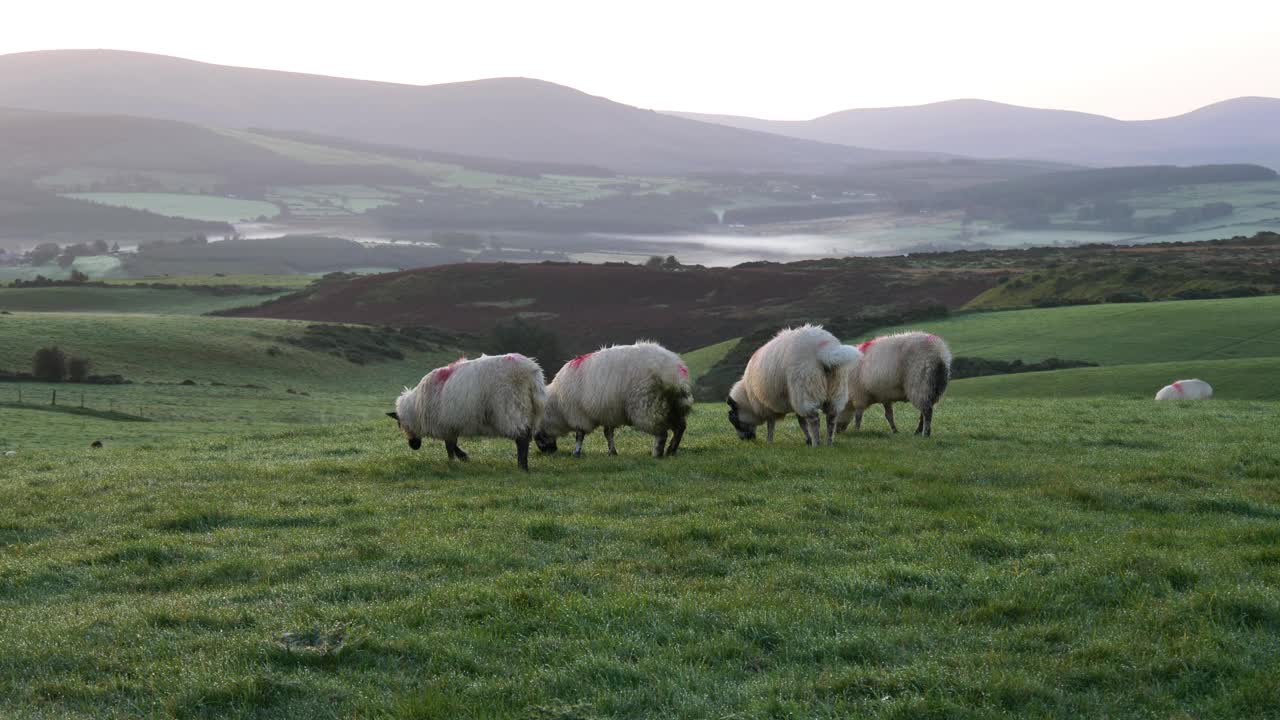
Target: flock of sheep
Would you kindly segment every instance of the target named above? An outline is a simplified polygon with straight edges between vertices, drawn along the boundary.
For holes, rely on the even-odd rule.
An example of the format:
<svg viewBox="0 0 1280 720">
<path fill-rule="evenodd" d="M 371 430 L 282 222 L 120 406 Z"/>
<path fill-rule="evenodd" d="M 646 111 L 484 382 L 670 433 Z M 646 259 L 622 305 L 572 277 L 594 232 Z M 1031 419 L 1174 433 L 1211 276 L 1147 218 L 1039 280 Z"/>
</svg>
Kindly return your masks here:
<svg viewBox="0 0 1280 720">
<path fill-rule="evenodd" d="M 548 386 L 536 361 L 518 354 L 462 359 L 428 373 L 415 388 L 403 391 L 389 416 L 396 420 L 412 449 L 420 449 L 424 437 L 443 441 L 450 460 L 469 457 L 458 445 L 459 437 L 504 437 L 516 442 L 519 468 L 527 471 L 530 442 L 546 453 L 557 451 L 557 438 L 574 433 L 574 456 L 581 455 L 585 436 L 602 427 L 610 455 L 616 454 L 614 432 L 627 425 L 654 437 L 652 454 L 656 458 L 677 454 L 694 401 L 688 369 L 679 356 L 656 343 L 640 342 L 633 345 L 608 347 L 567 361 Z M 851 420 L 858 429 L 867 406 L 880 404 L 894 433 L 893 402 L 908 401 L 921 412 L 916 434 L 930 435 L 933 408 L 945 393 L 950 374 L 951 352 L 942 338 L 924 332 L 909 332 L 877 338 L 856 347 L 843 344 L 823 328 L 809 325 L 782 331 L 755 352 L 727 398 L 729 421 L 742 439 L 754 439 L 758 425 L 765 425 L 770 443 L 778 420 L 795 413 L 809 445 L 832 444 L 835 431 L 846 429 Z M 820 425 L 826 416 L 825 435 Z"/>
</svg>

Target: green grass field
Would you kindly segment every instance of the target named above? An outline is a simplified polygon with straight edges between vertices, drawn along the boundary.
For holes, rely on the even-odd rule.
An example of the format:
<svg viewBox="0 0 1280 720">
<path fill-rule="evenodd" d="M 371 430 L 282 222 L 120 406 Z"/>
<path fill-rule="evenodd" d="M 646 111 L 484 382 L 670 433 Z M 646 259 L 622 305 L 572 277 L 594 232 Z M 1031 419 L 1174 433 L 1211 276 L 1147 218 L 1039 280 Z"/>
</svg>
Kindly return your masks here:
<svg viewBox="0 0 1280 720">
<path fill-rule="evenodd" d="M 42 287 L 38 288 L 0 288 L 0 310 L 36 312 L 131 313 L 148 313 L 166 315 L 195 315 L 249 305 L 256 305 L 283 294 L 253 295 L 248 294 L 220 296 L 200 291 L 179 289 L 76 287 Z"/>
<path fill-rule="evenodd" d="M 320 276 L 312 274 L 237 274 L 216 273 L 218 274 L 146 276 L 104 279 L 107 283 L 124 285 L 153 283 L 164 284 L 210 286 L 238 285 L 252 287 L 275 287 L 293 289 L 300 289 L 309 285 Z"/>
<path fill-rule="evenodd" d="M 449 465 L 435 443 L 414 454 L 387 422 L 296 427 L 217 438 L 177 439 L 150 447 L 31 451 L 0 460 L 0 544 L 0 713 L 6 717 L 541 718 L 706 717 L 1266 717 L 1280 692 L 1280 429 L 1273 404 L 975 400 L 942 405 L 933 440 L 871 432 L 839 438 L 836 448 L 806 449 L 789 423 L 775 446 L 737 441 L 717 406 L 698 406 L 683 457 L 653 462 L 640 435 L 620 432 L 621 457 L 606 457 L 597 433 L 586 458 L 534 457 L 532 475 L 518 475 L 509 442 L 467 442 L 471 463 Z"/>
<path fill-rule="evenodd" d="M 1087 348 L 1108 367 L 960 380 L 936 411 L 934 438 L 890 434 L 878 414 L 830 448 L 806 449 L 794 422 L 783 422 L 775 445 L 737 440 L 719 403 L 696 406 L 681 456 L 655 462 L 646 436 L 623 429 L 617 457 L 607 457 L 599 432 L 588 438 L 586 458 L 534 455 L 530 475 L 518 473 L 510 441 L 464 441 L 472 462 L 450 464 L 436 441 L 414 453 L 384 413 L 400 389 L 458 354 L 447 348 L 364 365 L 289 344 L 304 322 L 149 314 L 28 313 L 0 315 L 0 369 L 26 369 L 35 344 L 55 343 L 139 382 L 123 387 L 0 383 L 0 691 L 0 717 L 440 718 L 1271 717 L 1280 691 L 1280 408 L 1272 299 L 1106 306 L 966 315 L 931 324 L 961 354 L 998 358 L 1081 357 L 1055 346 Z M 1162 377 L 1185 372 L 1214 381 L 1219 398 L 1205 403 L 1154 403 Z M 727 349 L 723 344 L 683 355 L 696 374 Z"/>
<path fill-rule="evenodd" d="M 1280 296 L 1216 300 L 1097 305 L 957 315 L 947 319 L 916 324 L 910 327 L 929 330 L 946 338 L 956 355 L 1001 359 L 1038 360 L 1051 357 L 1091 361 L 1106 365 L 1158 361 L 1225 359 L 1280 356 Z M 890 328 L 879 332 L 892 332 L 903 328 Z"/>
<path fill-rule="evenodd" d="M 680 354 L 688 367 L 691 379 L 695 381 L 726 355 L 737 343 L 738 339 L 736 338 L 702 348 Z"/>
<path fill-rule="evenodd" d="M 166 193 L 93 192 L 88 193 L 71 193 L 64 196 L 97 203 L 149 211 L 162 215 L 209 221 L 236 222 L 253 220 L 261 216 L 274 217 L 281 211 L 274 203 L 209 195 Z"/>
</svg>

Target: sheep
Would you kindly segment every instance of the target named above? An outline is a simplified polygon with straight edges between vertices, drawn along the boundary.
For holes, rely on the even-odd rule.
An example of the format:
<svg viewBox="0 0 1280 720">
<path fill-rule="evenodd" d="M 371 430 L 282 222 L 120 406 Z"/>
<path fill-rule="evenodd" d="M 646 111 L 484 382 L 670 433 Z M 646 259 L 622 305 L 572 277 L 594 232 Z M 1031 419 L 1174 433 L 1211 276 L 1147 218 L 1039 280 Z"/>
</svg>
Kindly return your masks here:
<svg viewBox="0 0 1280 720">
<path fill-rule="evenodd" d="M 656 458 L 676 455 L 686 428 L 686 419 L 694 404 L 688 369 L 679 356 L 656 343 L 643 341 L 632 345 L 607 347 L 575 358 L 564 365 L 548 388 L 548 401 L 541 428 L 535 437 L 539 451 L 553 454 L 557 449 L 556 438 L 573 430 L 576 443 L 572 456 L 581 457 L 585 435 L 603 425 L 609 455 L 617 455 L 613 434 L 618 426 L 631 426 L 654 437 L 652 455 Z"/>
<path fill-rule="evenodd" d="M 414 389 L 406 388 L 396 401 L 396 410 L 386 414 L 396 420 L 412 449 L 419 450 L 424 436 L 443 440 L 450 460 L 466 461 L 469 457 L 457 444 L 458 438 L 484 436 L 509 438 L 516 442 L 519 469 L 528 471 L 528 449 L 534 431 L 541 423 L 547 396 L 547 392 L 542 370 L 534 360 L 517 353 L 498 356 L 484 356 L 471 360 L 462 358 L 447 366 L 431 370 Z"/>
<path fill-rule="evenodd" d="M 870 405 L 883 403 L 885 416 L 893 433 L 898 432 L 893 414 L 893 402 L 907 400 L 921 412 L 916 434 L 931 436 L 933 408 L 942 398 L 950 379 L 951 352 L 945 341 L 933 334 L 915 331 L 879 337 L 860 343 L 861 359 L 848 369 L 849 404 L 838 420 L 838 431 L 846 431 L 852 417 L 855 429 L 860 429 L 864 411 Z"/>
<path fill-rule="evenodd" d="M 1155 397 L 1156 401 L 1173 400 L 1193 400 L 1210 399 L 1213 395 L 1212 387 L 1207 382 L 1197 379 L 1188 379 L 1176 381 L 1160 390 Z"/>
<path fill-rule="evenodd" d="M 9 451 L 5 451 L 3 454 L 4 457 L 16 457 L 18 452 L 10 450 Z"/>
<path fill-rule="evenodd" d="M 100 439 L 96 439 L 90 445 L 91 449 L 101 449 L 104 445 Z"/>
<path fill-rule="evenodd" d="M 858 360 L 861 354 L 856 347 L 843 345 L 830 333 L 818 326 L 806 325 L 801 327 L 784 329 L 754 353 L 748 362 L 741 379 L 734 384 L 727 399 L 729 420 L 742 440 L 755 439 L 757 426 L 763 422 L 767 428 L 767 441 L 772 443 L 776 420 L 792 412 L 796 414 L 808 445 L 821 446 L 819 411 L 825 413 L 827 420 L 826 444 L 833 444 L 835 419 L 847 404 L 847 367 Z"/>
</svg>

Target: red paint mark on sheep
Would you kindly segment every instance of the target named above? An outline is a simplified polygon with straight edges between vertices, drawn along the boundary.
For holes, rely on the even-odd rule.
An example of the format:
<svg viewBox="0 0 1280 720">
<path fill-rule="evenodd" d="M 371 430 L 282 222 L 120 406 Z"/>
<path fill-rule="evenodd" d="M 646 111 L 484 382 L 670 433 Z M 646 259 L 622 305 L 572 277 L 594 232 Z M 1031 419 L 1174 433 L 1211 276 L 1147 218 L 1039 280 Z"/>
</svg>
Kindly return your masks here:
<svg viewBox="0 0 1280 720">
<path fill-rule="evenodd" d="M 818 345 L 819 348 L 822 348 L 827 346 L 827 345 L 831 344 L 831 340 L 822 340 Z"/>
<path fill-rule="evenodd" d="M 682 365 L 678 365 L 678 371 L 680 376 L 687 379 L 689 376 L 689 372 L 686 366 Z"/>
<path fill-rule="evenodd" d="M 451 376 L 455 371 L 457 366 L 468 361 L 464 356 L 459 358 L 447 366 L 436 370 L 432 372 L 433 380 L 438 384 L 444 384 Z"/>
<path fill-rule="evenodd" d="M 878 338 L 865 341 L 857 346 L 857 348 L 860 352 L 865 353 L 871 348 Z"/>
<path fill-rule="evenodd" d="M 1184 389 L 1183 391 L 1182 385 L 1180 381 L 1175 381 L 1172 386 L 1178 393 L 1180 395 L 1184 394 Z"/>
<path fill-rule="evenodd" d="M 505 356 L 508 361 L 515 362 L 520 361 L 525 359 L 524 355 L 517 353 L 510 353 Z"/>
<path fill-rule="evenodd" d="M 574 358 L 569 362 L 569 366 L 576 369 L 580 367 L 587 359 L 591 357 L 594 353 L 588 353 L 581 355 Z"/>
</svg>

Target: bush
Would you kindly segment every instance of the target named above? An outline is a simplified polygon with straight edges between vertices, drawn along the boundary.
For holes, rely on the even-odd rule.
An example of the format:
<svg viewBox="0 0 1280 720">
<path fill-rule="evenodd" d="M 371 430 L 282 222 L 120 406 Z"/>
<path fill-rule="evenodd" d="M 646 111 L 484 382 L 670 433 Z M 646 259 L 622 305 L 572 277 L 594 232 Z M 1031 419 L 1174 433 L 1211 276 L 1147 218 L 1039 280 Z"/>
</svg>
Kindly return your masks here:
<svg viewBox="0 0 1280 720">
<path fill-rule="evenodd" d="M 60 382 L 67 376 L 67 357 L 57 346 L 38 349 L 33 357 L 32 366 L 32 373 L 35 379 L 46 382 Z"/>
<path fill-rule="evenodd" d="M 78 383 L 86 381 L 89 376 L 92 363 L 89 359 L 80 357 L 73 356 L 67 363 L 67 374 L 69 381 Z"/>
<path fill-rule="evenodd" d="M 566 360 L 558 336 L 550 329 L 530 323 L 519 317 L 497 324 L 492 330 L 484 351 L 489 354 L 519 353 L 536 359 L 548 375 L 554 373 Z"/>
</svg>

